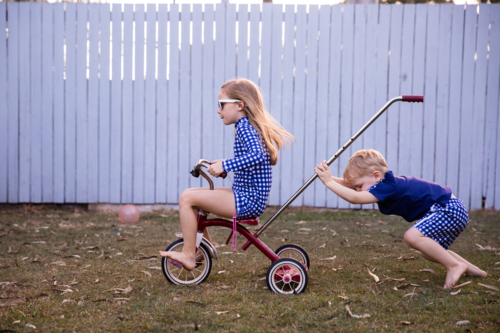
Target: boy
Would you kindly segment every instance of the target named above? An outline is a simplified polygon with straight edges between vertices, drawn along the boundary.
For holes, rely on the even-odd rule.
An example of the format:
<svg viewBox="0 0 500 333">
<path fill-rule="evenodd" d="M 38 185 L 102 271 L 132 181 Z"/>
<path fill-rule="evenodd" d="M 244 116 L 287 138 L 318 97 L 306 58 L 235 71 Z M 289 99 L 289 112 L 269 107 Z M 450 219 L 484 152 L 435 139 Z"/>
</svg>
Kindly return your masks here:
<svg viewBox="0 0 500 333">
<path fill-rule="evenodd" d="M 447 272 L 444 288 L 449 289 L 454 287 L 462 274 L 478 277 L 486 277 L 487 273 L 448 249 L 448 248 L 468 224 L 469 217 L 462 201 L 454 197 L 450 188 L 413 177 L 397 177 L 390 171 L 384 158 L 380 153 L 374 150 L 360 150 L 349 159 L 343 174 L 343 179 L 332 176 L 329 168 L 324 161 L 315 168 L 316 173 L 325 185 L 343 199 L 353 204 L 365 204 L 378 203 L 380 212 L 387 215 L 391 214 L 401 216 L 409 222 L 417 221 L 404 235 L 405 242 L 411 247 L 421 252 L 423 257 L 427 260 L 440 263 L 446 268 Z"/>
</svg>

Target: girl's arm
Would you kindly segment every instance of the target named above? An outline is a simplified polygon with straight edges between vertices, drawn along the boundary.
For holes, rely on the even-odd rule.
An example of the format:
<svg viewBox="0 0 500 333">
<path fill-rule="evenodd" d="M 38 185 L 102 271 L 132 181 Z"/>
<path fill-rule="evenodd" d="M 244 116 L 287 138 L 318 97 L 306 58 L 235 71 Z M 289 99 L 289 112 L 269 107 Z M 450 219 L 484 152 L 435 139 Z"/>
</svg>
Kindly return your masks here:
<svg viewBox="0 0 500 333">
<path fill-rule="evenodd" d="M 253 127 L 249 126 L 241 126 L 237 127 L 235 140 L 240 140 L 244 147 L 247 152 L 247 154 L 232 159 L 228 159 L 223 162 L 223 168 L 226 172 L 231 171 L 238 171 L 257 165 L 261 164 L 265 159 L 266 155 L 260 143 L 259 137 L 256 131 Z"/>
<path fill-rule="evenodd" d="M 367 191 L 358 192 L 346 186 L 342 185 L 338 182 L 331 176 L 331 172 L 329 168 L 326 163 L 322 162 L 314 169 L 316 173 L 321 180 L 326 186 L 340 197 L 349 202 L 353 204 L 368 204 L 375 203 L 380 202 L 374 195 Z"/>
</svg>

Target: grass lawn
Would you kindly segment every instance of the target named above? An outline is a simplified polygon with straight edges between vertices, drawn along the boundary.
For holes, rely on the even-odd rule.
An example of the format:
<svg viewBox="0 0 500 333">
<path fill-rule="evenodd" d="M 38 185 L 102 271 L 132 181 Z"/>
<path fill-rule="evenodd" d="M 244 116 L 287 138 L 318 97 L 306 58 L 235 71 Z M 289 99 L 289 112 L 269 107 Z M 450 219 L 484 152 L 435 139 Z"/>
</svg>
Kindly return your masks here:
<svg viewBox="0 0 500 333">
<path fill-rule="evenodd" d="M 158 268 L 161 264 L 158 251 L 177 239 L 174 233 L 180 231 L 177 211 L 142 214 L 139 222 L 131 225 L 120 224 L 116 213 L 90 212 L 77 209 L 65 210 L 47 206 L 2 206 L 0 210 L 0 332 L 115 332 L 188 332 L 192 331 L 285 332 L 364 332 L 369 331 L 500 332 L 500 212 L 479 211 L 471 213 L 471 221 L 465 231 L 450 248 L 489 273 L 486 279 L 462 277 L 458 284 L 470 282 L 451 291 L 442 289 L 446 272 L 442 266 L 425 260 L 403 242 L 402 236 L 410 225 L 398 217 L 384 216 L 377 211 L 324 211 L 313 209 L 288 209 L 260 237 L 270 248 L 275 249 L 286 243 L 295 243 L 306 249 L 311 260 L 308 287 L 304 293 L 291 296 L 273 294 L 267 288 L 265 278 L 270 261 L 254 247 L 242 252 L 243 237 L 238 238 L 238 251 L 233 254 L 231 246 L 223 246 L 230 229 L 216 228 L 210 230 L 212 238 L 218 244 L 219 261 L 215 261 L 209 278 L 201 285 L 186 287 L 169 284 Z M 271 207 L 260 220 L 266 221 L 274 211 Z M 369 271 L 380 279 L 378 283 Z"/>
</svg>

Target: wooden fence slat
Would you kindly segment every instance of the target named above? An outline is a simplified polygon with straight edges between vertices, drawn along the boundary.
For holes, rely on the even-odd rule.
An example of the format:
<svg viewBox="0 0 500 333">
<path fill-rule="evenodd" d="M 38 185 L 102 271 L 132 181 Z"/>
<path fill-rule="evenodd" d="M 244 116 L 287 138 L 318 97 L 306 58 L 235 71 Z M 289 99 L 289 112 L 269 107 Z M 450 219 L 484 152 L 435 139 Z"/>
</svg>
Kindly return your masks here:
<svg viewBox="0 0 500 333">
<path fill-rule="evenodd" d="M 500 184 L 500 172 L 498 172 L 500 165 L 500 155 L 498 151 L 500 137 L 497 133 L 499 128 L 498 122 L 500 119 L 498 116 L 499 104 L 499 82 L 498 78 L 500 75 L 500 5 L 494 4 L 490 6 L 490 14 L 489 47 L 488 74 L 486 96 L 486 111 L 485 142 L 484 157 L 483 159 L 486 170 L 485 175 L 486 180 L 485 185 L 485 195 L 486 199 L 485 204 L 485 209 L 500 209 L 500 194 L 499 190 Z"/>
<path fill-rule="evenodd" d="M 341 100 L 340 131 L 340 139 L 342 145 L 352 136 L 352 117 L 353 107 L 352 100 L 353 92 L 354 48 L 354 5 L 344 5 L 343 17 L 342 40 L 342 60 L 341 83 Z M 342 173 L 348 160 L 352 154 L 352 147 L 350 147 L 339 157 L 339 173 Z M 339 208 L 349 208 L 350 204 L 346 201 L 342 199 L 339 199 Z"/>
<path fill-rule="evenodd" d="M 238 10 L 238 34 L 237 57 L 237 78 L 248 78 L 248 35 L 249 13 L 249 5 L 245 4 L 240 4 Z"/>
<path fill-rule="evenodd" d="M 329 131 L 328 120 L 328 92 L 329 86 L 328 82 L 329 74 L 329 57 L 331 6 L 321 6 L 319 18 L 319 31 L 317 63 L 318 69 L 318 83 L 316 125 L 316 133 L 315 158 L 311 162 L 311 170 L 307 170 L 309 174 L 313 175 L 315 166 L 320 162 L 329 158 L 327 149 L 330 136 L 334 134 L 334 131 Z M 315 181 L 314 198 L 314 205 L 317 207 L 326 207 L 326 188 L 319 179 Z"/>
<path fill-rule="evenodd" d="M 364 107 L 361 109 L 364 110 L 362 120 L 363 124 L 367 122 L 375 113 L 377 109 L 375 98 L 377 84 L 376 80 L 377 68 L 377 30 L 373 27 L 377 27 L 378 15 L 378 5 L 365 5 L 366 25 L 366 42 L 364 58 L 363 60 L 365 73 L 364 74 L 364 91 L 363 96 Z M 375 124 L 372 124 L 363 134 L 360 140 L 362 143 L 362 149 L 376 149 L 376 138 L 378 135 L 375 130 Z M 374 205 L 363 205 L 363 208 L 368 208 L 372 209 Z M 385 118 L 379 118 L 376 122 L 383 122 Z M 360 129 L 359 128 L 354 130 L 356 131 Z"/>
<path fill-rule="evenodd" d="M 8 88 L 8 140 L 9 144 L 7 153 L 8 157 L 8 203 L 19 203 L 19 41 L 20 37 L 19 18 L 20 3 L 9 3 L 9 27 L 8 50 L 7 56 L 8 58 L 8 67 L 7 67 L 9 83 Z"/>
<path fill-rule="evenodd" d="M 123 70 L 122 93 L 122 137 L 121 148 L 122 152 L 121 199 L 121 203 L 132 203 L 134 190 L 133 186 L 134 154 L 134 133 L 133 86 L 133 75 L 132 71 L 133 67 L 133 36 L 134 8 L 132 4 L 125 4 L 123 14 Z"/>
<path fill-rule="evenodd" d="M 155 193 L 154 189 L 155 183 L 155 152 L 156 148 L 155 143 L 156 131 L 156 79 L 155 75 L 156 71 L 156 14 L 156 4 L 147 4 L 147 27 L 146 66 L 145 99 L 145 127 L 144 144 L 144 197 L 145 203 L 155 204 Z"/>
<path fill-rule="evenodd" d="M 412 95 L 413 71 L 413 64 L 415 25 L 415 18 L 416 6 L 412 4 L 407 5 L 403 5 L 402 47 L 401 56 L 401 70 L 400 87 L 401 95 Z M 412 171 L 411 162 L 413 153 L 411 137 L 412 127 L 411 121 L 412 119 L 412 104 L 408 103 L 400 103 L 399 134 L 399 138 L 398 175 L 405 175 L 412 176 Z"/>
<path fill-rule="evenodd" d="M 155 197 L 157 203 L 167 203 L 167 149 L 168 151 L 167 142 L 167 94 L 168 90 L 167 71 L 167 37 L 168 15 L 168 6 L 165 4 L 159 4 L 158 17 L 158 68 L 157 91 L 156 99 L 157 103 L 156 143 L 156 170 Z"/>
<path fill-rule="evenodd" d="M 293 106 L 294 90 L 293 92 L 294 80 L 293 73 L 294 63 L 295 7 L 292 5 L 285 5 L 285 12 L 284 40 L 283 53 L 283 71 L 282 94 L 282 115 L 281 124 L 287 131 L 292 131 L 293 127 Z M 294 142 L 290 148 L 285 148 L 280 157 L 282 180 L 279 184 L 280 186 L 280 204 L 284 204 L 293 194 L 293 189 L 289 180 L 292 174 L 292 152 L 291 148 L 296 144 Z"/>
<path fill-rule="evenodd" d="M 217 105 L 216 101 L 218 92 L 215 92 L 217 88 L 213 86 L 214 72 L 214 5 L 206 5 L 204 13 L 204 32 L 203 55 L 202 71 L 203 70 L 202 110 L 203 135 L 202 142 L 202 152 L 200 157 L 209 160 L 213 160 L 217 158 L 214 154 L 214 131 L 217 127 L 216 122 L 219 121 L 219 127 L 220 125 L 220 120 L 218 114 L 216 113 Z"/>
<path fill-rule="evenodd" d="M 283 5 L 272 5 L 272 33 L 270 30 L 271 38 L 271 57 L 270 80 L 270 92 L 268 102 L 270 114 L 281 124 L 282 119 L 281 115 L 282 109 L 282 69 L 283 43 L 282 39 L 283 29 Z M 279 151 L 280 158 L 275 166 L 272 167 L 272 172 L 273 184 L 269 195 L 268 202 L 269 205 L 280 205 L 280 199 L 281 168 L 282 166 L 281 156 L 283 156 L 283 151 Z"/>
<path fill-rule="evenodd" d="M 144 44 L 145 34 L 144 30 L 145 6 L 141 4 L 135 5 L 135 13 L 134 17 L 135 23 L 135 39 L 134 43 L 135 49 L 134 80 L 133 88 L 134 90 L 133 133 L 134 133 L 133 154 L 134 167 L 133 172 L 133 199 L 135 203 L 145 203 L 145 193 L 148 189 L 144 186 L 145 174 L 145 125 L 144 80 Z M 177 165 L 178 160 L 176 155 L 174 160 Z M 177 188 L 177 180 L 174 187 Z"/>
<path fill-rule="evenodd" d="M 55 203 L 63 203 L 65 191 L 65 173 L 64 162 L 65 158 L 64 139 L 64 53 L 64 3 L 56 3 L 54 6 L 54 52 L 53 65 L 54 71 L 53 120 L 53 178 L 54 188 L 53 197 Z"/>
<path fill-rule="evenodd" d="M 425 27 L 427 19 L 427 5 L 418 3 L 415 7 L 415 16 L 414 31 L 412 75 L 411 95 L 424 95 L 425 67 L 426 35 L 426 30 L 419 27 Z M 406 147 L 401 148 L 410 152 L 410 156 L 409 175 L 421 178 L 422 174 L 423 129 L 424 125 L 423 110 L 423 103 L 405 103 L 410 105 L 410 110 L 411 114 L 407 115 L 410 120 L 410 145 Z"/>
<path fill-rule="evenodd" d="M 270 3 L 262 3 L 262 11 L 261 15 L 262 19 L 261 23 L 262 25 L 261 38 L 260 57 L 261 55 L 260 64 L 260 79 L 258 84 L 263 94 L 264 100 L 266 107 L 270 107 L 270 103 L 271 95 L 270 97 L 271 69 L 271 42 L 272 20 L 272 9 L 274 5 Z"/>
<path fill-rule="evenodd" d="M 319 9 L 317 5 L 309 5 L 307 32 L 306 81 L 306 105 L 305 110 L 306 116 L 304 120 L 305 131 L 304 144 L 304 173 L 305 179 L 309 179 L 313 175 L 315 166 L 317 165 L 315 153 L 316 141 L 315 142 L 316 126 L 317 98 L 317 81 L 318 33 Z M 314 182 L 303 192 L 304 200 L 304 205 L 309 206 L 314 206 L 315 198 L 314 199 L 316 182 Z"/>
<path fill-rule="evenodd" d="M 425 79 L 423 112 L 423 120 L 422 171 L 422 178 L 431 181 L 435 181 L 434 171 L 435 157 L 434 153 L 436 144 L 436 121 L 437 85 L 438 63 L 436 60 L 439 56 L 439 27 L 439 6 L 430 6 L 426 8 L 428 9 L 427 24 L 426 51 L 425 58 L 427 60 L 425 64 Z M 415 109 L 411 112 L 421 112 Z"/>
<path fill-rule="evenodd" d="M 223 49 L 225 49 L 225 62 L 224 60 L 225 67 L 223 71 L 225 74 L 223 82 L 225 82 L 236 77 L 236 37 L 235 33 L 236 27 L 236 4 L 226 4 L 225 27 L 225 43 Z M 232 157 L 234 153 L 234 125 L 229 126 L 223 126 L 224 137 L 223 144 L 223 150 L 222 154 L 223 158 Z M 223 186 L 232 186 L 233 174 L 222 181 Z"/>
<path fill-rule="evenodd" d="M 251 4 L 250 21 L 250 35 L 249 56 L 248 75 L 248 79 L 259 85 L 259 64 L 260 42 L 260 34 L 259 29 L 261 12 L 260 11 L 260 4 Z"/>
<path fill-rule="evenodd" d="M 352 95 L 348 98 L 352 98 L 351 131 L 350 136 L 354 135 L 363 125 L 365 115 L 363 114 L 368 112 L 365 108 L 365 98 L 364 94 L 365 86 L 365 72 L 369 69 L 365 69 L 366 43 L 366 4 L 356 4 L 354 7 L 354 32 L 353 39 L 354 43 L 353 58 L 354 64 L 352 74 Z M 343 158 L 348 158 L 357 151 L 364 147 L 363 142 L 365 138 L 364 134 L 353 143 L 349 150 L 350 154 L 349 154 Z M 361 208 L 361 205 L 355 205 L 351 204 L 349 208 L 357 209 Z"/>
<path fill-rule="evenodd" d="M 483 198 L 486 194 L 483 190 L 483 183 L 486 176 L 486 170 L 482 166 L 488 164 L 483 160 L 484 152 L 485 138 L 486 100 L 486 87 L 488 72 L 488 58 L 487 60 L 490 13 L 491 9 L 489 4 L 481 4 L 479 8 L 480 12 L 478 18 L 476 51 L 477 55 L 475 70 L 474 87 L 473 126 L 472 130 L 466 129 L 473 134 L 471 145 L 471 189 L 470 210 L 480 209 L 483 204 Z"/>
<path fill-rule="evenodd" d="M 219 93 L 219 89 L 226 80 L 225 69 L 226 54 L 225 49 L 225 43 L 226 33 L 225 35 L 226 8 L 225 4 L 216 4 L 215 16 L 216 30 L 216 36 L 214 45 L 215 49 L 214 58 L 214 88 L 213 93 L 216 99 Z M 228 157 L 224 153 L 224 140 L 228 139 L 223 135 L 213 135 L 213 159 L 226 159 L 233 158 L 235 154 L 231 153 Z M 212 128 L 215 130 L 215 133 L 225 133 L 225 129 L 218 115 L 214 116 Z M 214 186 L 226 186 L 229 181 L 225 182 L 220 178 L 214 180 Z M 228 180 L 232 178 L 233 174 L 229 173 L 227 178 Z M 234 127 L 230 125 L 233 129 L 234 132 Z M 216 103 L 217 99 L 214 102 Z"/>
<path fill-rule="evenodd" d="M 121 203 L 121 155 L 122 144 L 121 140 L 122 132 L 122 86 L 121 82 L 122 76 L 121 71 L 122 55 L 121 51 L 122 47 L 122 4 L 112 4 L 112 60 L 111 65 L 112 69 L 111 92 L 110 133 L 110 188 L 114 190 L 110 192 L 109 203 Z M 140 43 L 145 43 L 142 38 Z M 141 77 L 138 82 L 143 82 Z"/>
<path fill-rule="evenodd" d="M 474 87 L 474 71 L 476 63 L 475 58 L 476 42 L 477 6 L 468 5 L 466 8 L 465 17 L 463 55 L 462 90 L 461 99 L 461 110 L 459 130 L 460 145 L 459 152 L 458 197 L 464 202 L 466 207 L 470 208 L 471 171 L 472 144 L 473 136 L 471 129 L 473 122 L 473 111 L 474 103 L 473 99 Z M 475 175 L 477 183 L 481 181 L 481 174 Z M 484 133 L 473 133 L 476 135 L 484 135 Z"/>
<path fill-rule="evenodd" d="M 110 5 L 102 5 L 100 8 L 100 64 L 99 101 L 99 202 L 109 202 L 110 198 L 110 109 L 110 22 Z"/>
<path fill-rule="evenodd" d="M 190 108 L 191 95 L 190 88 L 190 67 L 191 63 L 190 54 L 191 50 L 190 39 L 190 31 L 191 13 L 189 4 L 183 4 L 181 14 L 181 40 L 180 63 L 180 85 L 179 94 L 180 98 L 179 119 L 179 194 L 183 193 L 183 191 L 189 188 L 190 175 L 189 172 L 191 158 L 190 157 Z"/>
<path fill-rule="evenodd" d="M 76 4 L 66 3 L 66 63 L 65 72 L 66 76 L 65 85 L 65 107 L 64 111 L 65 116 L 64 121 L 65 130 L 64 134 L 65 152 L 65 202 L 73 203 L 76 202 L 76 110 L 76 48 Z"/>
<path fill-rule="evenodd" d="M 178 188 L 178 180 L 179 172 L 178 164 L 179 116 L 179 65 L 179 5 L 173 3 L 170 7 L 169 16 L 170 27 L 169 34 L 170 38 L 169 51 L 169 72 L 168 95 L 168 138 L 167 145 L 168 149 L 167 168 L 168 172 L 167 179 L 167 202 L 172 203 L 178 202 L 179 195 Z"/>
<path fill-rule="evenodd" d="M 392 96 L 388 96 L 388 85 L 389 57 L 388 55 L 389 49 L 391 18 L 391 6 L 381 6 L 379 14 L 378 23 L 377 50 L 375 84 L 375 102 L 372 114 L 375 114 Z M 393 111 L 398 111 L 396 110 L 388 110 L 382 115 L 380 117 L 373 126 L 375 130 L 374 149 L 380 152 L 385 158 L 387 155 L 387 128 L 388 118 L 393 116 Z M 395 106 L 390 107 L 394 108 Z"/>
<path fill-rule="evenodd" d="M 0 188 L 0 202 L 4 203 L 8 201 L 8 149 L 9 145 L 8 136 L 8 104 L 7 99 L 8 95 L 7 56 L 7 41 L 8 43 L 6 32 L 6 2 L 2 2 L 0 5 L 0 30 L 3 32 L 0 36 L 0 162 Z"/>
<path fill-rule="evenodd" d="M 343 143 L 339 142 L 342 140 L 339 136 L 340 130 L 340 95 L 341 83 L 342 53 L 341 49 L 342 41 L 342 6 L 332 6 L 331 13 L 330 57 L 329 82 L 330 82 L 329 91 L 328 124 L 327 142 L 328 158 L 335 154 Z M 330 208 L 338 208 L 339 197 L 330 190 L 326 190 L 326 205 Z M 339 168 L 339 159 L 329 166 L 334 177 L 342 177 L 342 172 Z"/>
<path fill-rule="evenodd" d="M 293 111 L 294 116 L 292 133 L 295 137 L 296 141 L 293 145 L 291 150 L 293 158 L 292 173 L 291 183 L 294 190 L 298 190 L 304 183 L 304 138 L 304 128 L 306 104 L 306 78 L 305 74 L 306 70 L 306 58 L 305 56 L 306 42 L 307 20 L 306 5 L 297 5 L 296 10 L 295 53 L 295 77 Z M 293 206 L 303 206 L 304 194 L 301 194 L 296 200 L 290 204 Z"/>
<path fill-rule="evenodd" d="M 87 36 L 88 4 L 84 3 L 77 3 L 77 38 L 76 45 L 77 49 L 76 60 L 76 202 L 84 203 L 88 202 L 87 196 L 88 176 L 88 166 L 87 162 L 88 146 L 88 125 L 87 102 Z"/>
<path fill-rule="evenodd" d="M 190 148 L 189 171 L 201 157 L 203 158 L 201 150 L 203 137 L 202 136 L 203 131 L 202 122 L 202 101 L 200 97 L 202 96 L 202 82 L 203 78 L 202 73 L 203 54 L 202 49 L 202 4 L 193 5 L 192 19 L 193 37 L 192 44 L 191 77 L 191 108 L 190 112 L 191 116 L 190 121 Z M 200 187 L 202 179 L 192 177 L 189 173 L 189 187 Z M 213 107 L 209 112 L 214 112 Z M 203 185 L 207 186 L 206 181 Z"/>
<path fill-rule="evenodd" d="M 20 34 L 19 45 L 19 132 L 19 161 L 20 165 L 19 176 L 19 203 L 30 202 L 30 161 L 31 157 L 30 150 L 31 115 L 30 90 L 30 38 L 30 3 L 22 3 L 20 6 L 20 13 L 19 30 Z"/>
<path fill-rule="evenodd" d="M 459 161 L 460 148 L 459 150 L 460 137 L 459 134 L 460 126 L 461 96 L 462 94 L 462 68 L 464 30 L 464 9 L 460 6 L 453 6 L 452 13 L 451 57 L 450 62 L 450 82 L 449 95 L 448 128 L 447 171 L 447 178 L 446 185 L 450 187 L 453 192 L 459 195 L 458 181 Z"/>
<path fill-rule="evenodd" d="M 30 85 L 30 124 L 30 202 L 37 203 L 42 203 L 42 122 L 43 118 L 41 105 L 42 99 L 42 75 L 41 71 L 42 67 L 42 47 L 41 43 L 42 37 L 42 3 L 32 3 L 30 17 L 30 58 L 29 58 L 31 70 Z"/>
<path fill-rule="evenodd" d="M 88 168 L 87 201 L 90 203 L 98 203 L 98 180 L 99 174 L 98 170 L 99 146 L 97 134 L 99 130 L 99 112 L 98 108 L 99 94 L 99 43 L 99 9 L 100 5 L 94 3 L 89 5 L 89 68 L 88 91 L 88 161 Z"/>
<path fill-rule="evenodd" d="M 392 6 L 391 11 L 390 36 L 389 48 L 390 46 L 389 67 L 388 99 L 391 99 L 400 95 L 401 93 L 400 87 L 401 73 L 401 59 L 403 12 L 403 6 Z M 385 157 L 389 168 L 396 176 L 398 173 L 399 126 L 400 116 L 400 109 L 401 103 L 396 103 L 387 110 L 387 144 L 386 155 Z"/>
<path fill-rule="evenodd" d="M 450 78 L 451 38 L 452 16 L 452 10 L 453 6 L 443 5 L 439 5 L 440 15 L 439 19 L 438 40 L 439 50 L 438 48 L 437 67 L 438 71 L 437 76 L 436 116 L 436 130 L 435 159 L 434 167 L 435 171 L 434 181 L 439 184 L 447 184 L 447 158 L 448 136 L 449 129 L 448 124 Z M 423 100 L 427 108 L 427 101 Z"/>
<path fill-rule="evenodd" d="M 447 170 L 446 184 L 450 187 L 453 192 L 458 194 L 458 176 L 459 156 L 460 150 L 459 146 L 460 142 L 460 107 L 462 91 L 462 60 L 464 33 L 464 11 L 462 7 L 458 6 L 453 6 L 451 45 L 451 54 L 450 65 L 452 69 L 450 73 L 450 86 L 449 99 L 450 101 L 448 115 L 448 129 Z"/>
</svg>

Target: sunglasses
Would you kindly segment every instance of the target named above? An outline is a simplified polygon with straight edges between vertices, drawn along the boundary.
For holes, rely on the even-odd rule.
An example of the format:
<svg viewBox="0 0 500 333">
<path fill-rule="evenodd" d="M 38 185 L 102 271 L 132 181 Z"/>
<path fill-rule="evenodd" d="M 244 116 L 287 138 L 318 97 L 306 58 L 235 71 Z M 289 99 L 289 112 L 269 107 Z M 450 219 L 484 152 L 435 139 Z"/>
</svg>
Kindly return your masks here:
<svg viewBox="0 0 500 333">
<path fill-rule="evenodd" d="M 223 107 L 225 103 L 236 103 L 240 101 L 241 100 L 231 99 L 227 99 L 223 100 L 218 100 L 218 108 L 222 110 Z"/>
</svg>

